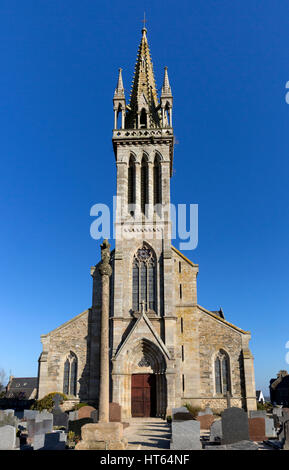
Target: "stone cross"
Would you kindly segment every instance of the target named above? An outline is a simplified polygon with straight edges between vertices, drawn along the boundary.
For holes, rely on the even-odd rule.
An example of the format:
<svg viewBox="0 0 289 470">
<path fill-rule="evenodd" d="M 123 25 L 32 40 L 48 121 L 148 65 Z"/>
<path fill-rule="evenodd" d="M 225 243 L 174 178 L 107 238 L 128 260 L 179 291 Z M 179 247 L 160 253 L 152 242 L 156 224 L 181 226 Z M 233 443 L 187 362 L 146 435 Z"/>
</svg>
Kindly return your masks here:
<svg viewBox="0 0 289 470">
<path fill-rule="evenodd" d="M 99 422 L 108 423 L 109 421 L 109 278 L 112 273 L 112 269 L 110 265 L 110 244 L 106 238 L 101 245 L 101 262 L 99 268 L 102 281 L 102 305 L 101 324 L 100 357 L 100 376 L 99 399 Z"/>
<path fill-rule="evenodd" d="M 145 11 L 144 13 L 144 19 L 142 21 L 144 24 L 144 28 L 146 28 L 146 20 L 147 22 L 145 15 Z"/>
<path fill-rule="evenodd" d="M 62 400 L 61 396 L 58 394 L 56 394 L 53 398 L 54 408 L 55 410 L 60 408 L 60 404 Z"/>
</svg>

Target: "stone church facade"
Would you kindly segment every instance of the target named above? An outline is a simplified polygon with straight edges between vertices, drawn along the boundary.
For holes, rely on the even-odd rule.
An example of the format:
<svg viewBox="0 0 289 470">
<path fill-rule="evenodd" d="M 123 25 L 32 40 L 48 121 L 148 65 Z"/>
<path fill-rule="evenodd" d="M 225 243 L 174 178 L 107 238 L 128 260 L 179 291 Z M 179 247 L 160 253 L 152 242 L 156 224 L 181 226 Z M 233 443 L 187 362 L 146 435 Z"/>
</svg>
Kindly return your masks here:
<svg viewBox="0 0 289 470">
<path fill-rule="evenodd" d="M 170 181 L 173 165 L 174 137 L 172 122 L 173 98 L 166 67 L 160 100 L 158 100 L 150 52 L 144 27 L 138 52 L 129 104 L 126 103 L 121 68 L 113 100 L 114 116 L 113 145 L 117 169 L 117 200 L 115 226 L 116 237 L 115 248 L 111 253 L 111 268 L 109 305 L 110 319 L 110 400 L 121 405 L 123 419 L 140 416 L 164 416 L 171 413 L 172 408 L 187 403 L 203 407 L 208 404 L 215 409 L 224 409 L 227 405 L 227 395 L 231 397 L 231 405 L 249 410 L 256 409 L 256 402 L 253 358 L 249 348 L 250 333 L 228 322 L 221 311 L 210 311 L 197 304 L 197 284 L 198 266 L 171 245 L 170 194 Z M 65 392 L 72 400 L 98 402 L 99 392 L 100 336 L 102 294 L 99 264 L 90 269 L 93 280 L 92 307 L 42 337 L 43 351 L 39 359 L 38 398 L 55 391 Z"/>
</svg>

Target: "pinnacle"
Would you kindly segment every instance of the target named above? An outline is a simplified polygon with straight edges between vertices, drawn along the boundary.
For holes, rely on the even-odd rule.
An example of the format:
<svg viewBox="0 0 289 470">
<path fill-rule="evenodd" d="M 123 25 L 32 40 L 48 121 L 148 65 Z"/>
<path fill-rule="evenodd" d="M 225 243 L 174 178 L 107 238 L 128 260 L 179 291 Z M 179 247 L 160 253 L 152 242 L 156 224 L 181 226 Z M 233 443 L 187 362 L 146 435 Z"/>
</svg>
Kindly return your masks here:
<svg viewBox="0 0 289 470">
<path fill-rule="evenodd" d="M 124 89 L 122 75 L 122 68 L 119 68 L 119 72 L 117 86 L 115 90 L 115 95 L 122 96 L 124 96 Z"/>
<path fill-rule="evenodd" d="M 167 73 L 168 67 L 165 67 L 164 70 L 165 70 L 164 77 L 163 85 L 162 90 L 162 95 L 166 94 L 167 95 L 171 95 L 171 89 L 168 76 L 168 71 Z"/>
</svg>

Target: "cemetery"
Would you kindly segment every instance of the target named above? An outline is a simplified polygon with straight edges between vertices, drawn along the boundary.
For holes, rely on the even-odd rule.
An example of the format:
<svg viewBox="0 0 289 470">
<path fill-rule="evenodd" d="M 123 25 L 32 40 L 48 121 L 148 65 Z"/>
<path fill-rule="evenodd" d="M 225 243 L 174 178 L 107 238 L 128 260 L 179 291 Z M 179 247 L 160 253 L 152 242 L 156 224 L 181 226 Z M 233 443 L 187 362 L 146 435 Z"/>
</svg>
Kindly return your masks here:
<svg viewBox="0 0 289 470">
<path fill-rule="evenodd" d="M 173 409 L 172 416 L 166 419 L 154 418 L 145 420 L 136 418 L 126 423 L 122 422 L 121 407 L 115 403 L 109 403 L 109 421 L 105 423 L 100 423 L 98 410 L 91 405 L 81 404 L 77 409 L 64 411 L 62 395 L 55 393 L 53 399 L 53 406 L 51 410 L 26 409 L 20 412 L 13 409 L 0 410 L 0 450 L 18 450 L 22 451 L 41 450 L 73 450 L 92 449 L 143 450 L 150 449 L 199 451 L 204 450 L 289 450 L 289 410 L 280 406 L 275 406 L 270 413 L 263 410 L 251 411 L 247 412 L 240 408 L 228 406 L 223 412 L 218 414 L 207 406 L 204 410 L 194 409 L 188 405 Z M 140 436 L 146 425 L 148 430 L 146 438 L 138 439 L 137 429 Z M 157 434 L 149 431 L 153 430 L 156 425 Z M 151 444 L 154 439 L 157 444 Z"/>
</svg>

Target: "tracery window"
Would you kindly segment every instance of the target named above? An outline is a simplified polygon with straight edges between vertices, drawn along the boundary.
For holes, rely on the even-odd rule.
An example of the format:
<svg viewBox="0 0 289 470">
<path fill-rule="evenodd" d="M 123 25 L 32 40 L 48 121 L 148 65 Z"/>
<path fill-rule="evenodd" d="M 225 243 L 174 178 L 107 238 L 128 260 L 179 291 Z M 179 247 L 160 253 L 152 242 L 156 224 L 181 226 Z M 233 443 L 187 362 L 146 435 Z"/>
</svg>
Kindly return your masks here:
<svg viewBox="0 0 289 470">
<path fill-rule="evenodd" d="M 217 355 L 215 359 L 215 365 L 214 363 L 215 371 L 215 385 L 216 393 L 226 395 L 227 392 L 231 392 L 230 380 L 229 363 L 229 358 L 225 351 L 220 350 Z"/>
<path fill-rule="evenodd" d="M 64 365 L 63 389 L 63 393 L 67 395 L 71 395 L 76 396 L 77 392 L 77 359 L 76 355 L 72 352 L 70 352 L 70 353 L 66 359 Z"/>
<path fill-rule="evenodd" d="M 141 248 L 139 248 L 134 257 L 132 279 L 133 283 L 132 290 L 132 303 L 134 311 L 141 311 L 141 303 L 144 302 L 145 311 L 151 310 L 156 311 L 156 259 L 154 253 L 145 243 Z"/>
</svg>

